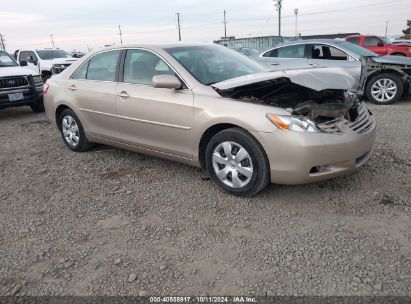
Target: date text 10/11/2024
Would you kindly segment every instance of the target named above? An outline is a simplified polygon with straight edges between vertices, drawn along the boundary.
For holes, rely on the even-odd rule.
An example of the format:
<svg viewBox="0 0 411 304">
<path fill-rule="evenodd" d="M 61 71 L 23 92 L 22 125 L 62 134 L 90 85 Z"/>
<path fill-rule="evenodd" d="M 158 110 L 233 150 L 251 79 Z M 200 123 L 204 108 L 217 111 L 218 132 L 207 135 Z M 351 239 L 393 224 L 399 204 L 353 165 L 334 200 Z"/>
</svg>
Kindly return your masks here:
<svg viewBox="0 0 411 304">
<path fill-rule="evenodd" d="M 150 297 L 150 302 L 153 303 L 256 303 L 256 298 L 252 297 L 233 296 L 229 297 L 222 296 L 218 297 L 207 296 L 191 297 L 178 297 L 174 296 L 170 297 L 165 296 L 163 297 Z"/>
</svg>

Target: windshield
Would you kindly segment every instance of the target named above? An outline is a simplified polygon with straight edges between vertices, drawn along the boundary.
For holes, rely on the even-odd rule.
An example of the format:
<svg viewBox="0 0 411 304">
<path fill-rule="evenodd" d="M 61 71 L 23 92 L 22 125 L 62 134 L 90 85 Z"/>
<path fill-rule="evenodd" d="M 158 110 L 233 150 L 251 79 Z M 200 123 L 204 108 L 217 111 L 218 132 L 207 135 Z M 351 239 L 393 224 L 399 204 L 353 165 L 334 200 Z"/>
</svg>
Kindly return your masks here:
<svg viewBox="0 0 411 304">
<path fill-rule="evenodd" d="M 250 60 L 234 51 L 221 46 L 213 46 L 201 46 L 179 47 L 164 49 L 190 72 L 199 82 L 205 85 L 210 85 L 219 82 L 238 77 L 255 73 L 266 72 L 267 70 L 255 62 Z"/>
<path fill-rule="evenodd" d="M 36 51 L 39 57 L 43 60 L 49 60 L 57 58 L 64 58 L 71 57 L 68 53 L 63 50 L 38 50 Z"/>
<path fill-rule="evenodd" d="M 8 67 L 17 66 L 17 64 L 8 53 L 4 51 L 0 51 L 0 67 Z"/>
<path fill-rule="evenodd" d="M 362 47 L 355 44 L 348 42 L 344 42 L 342 41 L 337 43 L 344 48 L 352 52 L 353 53 L 363 57 L 378 57 L 379 55 Z"/>
</svg>

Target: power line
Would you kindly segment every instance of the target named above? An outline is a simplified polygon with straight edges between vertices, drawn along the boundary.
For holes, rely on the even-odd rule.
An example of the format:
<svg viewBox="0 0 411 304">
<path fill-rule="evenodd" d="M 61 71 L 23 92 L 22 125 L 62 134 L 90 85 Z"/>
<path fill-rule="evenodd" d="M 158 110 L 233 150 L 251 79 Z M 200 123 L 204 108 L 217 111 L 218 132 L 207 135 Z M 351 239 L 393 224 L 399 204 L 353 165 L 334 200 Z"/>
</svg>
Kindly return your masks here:
<svg viewBox="0 0 411 304">
<path fill-rule="evenodd" d="M 178 31 L 179 42 L 180 40 L 181 42 L 181 32 L 180 17 L 180 13 L 176 13 L 177 15 Z"/>
</svg>

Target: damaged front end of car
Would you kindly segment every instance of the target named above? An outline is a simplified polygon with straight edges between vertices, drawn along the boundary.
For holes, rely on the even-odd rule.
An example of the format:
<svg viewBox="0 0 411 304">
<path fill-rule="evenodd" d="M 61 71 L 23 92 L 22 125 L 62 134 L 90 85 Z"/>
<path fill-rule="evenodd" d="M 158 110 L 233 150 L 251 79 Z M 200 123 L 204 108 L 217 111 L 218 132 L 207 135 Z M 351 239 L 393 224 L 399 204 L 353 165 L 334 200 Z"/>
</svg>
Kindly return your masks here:
<svg viewBox="0 0 411 304">
<path fill-rule="evenodd" d="M 336 134 L 341 134 L 352 131 L 358 134 L 366 133 L 375 123 L 371 113 L 355 94 L 348 92 L 357 83 L 350 75 L 339 69 L 328 69 L 288 71 L 265 73 L 256 76 L 250 75 L 212 85 L 220 95 L 227 98 L 278 107 L 287 111 L 289 115 L 268 114 L 267 118 L 279 128 L 300 132 L 322 132 Z"/>
</svg>

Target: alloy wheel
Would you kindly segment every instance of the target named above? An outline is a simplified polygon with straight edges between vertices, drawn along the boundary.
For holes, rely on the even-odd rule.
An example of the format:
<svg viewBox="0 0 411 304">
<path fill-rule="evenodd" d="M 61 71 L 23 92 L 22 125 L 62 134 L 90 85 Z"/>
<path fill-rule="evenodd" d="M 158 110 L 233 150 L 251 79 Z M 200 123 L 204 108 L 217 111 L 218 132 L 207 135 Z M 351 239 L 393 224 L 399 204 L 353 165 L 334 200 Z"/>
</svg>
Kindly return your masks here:
<svg viewBox="0 0 411 304">
<path fill-rule="evenodd" d="M 380 102 L 385 103 L 389 102 L 390 101 L 394 98 L 396 94 L 398 89 L 396 83 L 392 80 L 387 78 L 383 78 L 378 80 L 372 85 L 371 89 L 371 93 L 374 99 Z"/>
<path fill-rule="evenodd" d="M 226 141 L 221 143 L 214 149 L 212 157 L 212 162 L 215 174 L 219 180 L 229 187 L 234 188 L 243 188 L 249 183 L 253 175 L 253 164 L 250 156 L 247 150 L 237 143 L 229 141 Z"/>
<path fill-rule="evenodd" d="M 62 122 L 62 130 L 64 137 L 64 138 L 68 144 L 72 147 L 77 147 L 79 143 L 80 139 L 80 135 L 78 126 L 75 120 L 72 116 L 68 115 L 67 115 L 63 117 Z"/>
</svg>

